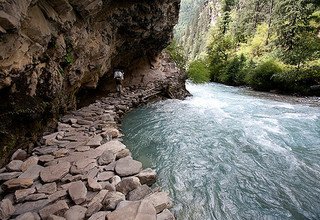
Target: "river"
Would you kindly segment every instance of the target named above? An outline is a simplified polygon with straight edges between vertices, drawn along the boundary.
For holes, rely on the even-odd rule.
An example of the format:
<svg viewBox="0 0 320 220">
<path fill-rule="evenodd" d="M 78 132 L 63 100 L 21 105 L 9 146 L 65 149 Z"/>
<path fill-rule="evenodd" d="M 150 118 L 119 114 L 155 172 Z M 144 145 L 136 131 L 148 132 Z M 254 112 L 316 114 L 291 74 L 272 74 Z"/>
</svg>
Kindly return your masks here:
<svg viewBox="0 0 320 220">
<path fill-rule="evenodd" d="M 188 84 L 187 88 L 193 96 L 183 101 L 175 100 L 167 100 L 145 106 L 132 111 L 124 118 L 122 126 L 125 135 L 124 142 L 131 150 L 134 158 L 143 162 L 144 166 L 157 170 L 158 176 L 157 184 L 164 190 L 169 192 L 174 201 L 174 211 L 178 220 L 245 219 L 320 219 L 320 108 L 304 104 L 296 104 L 274 100 L 243 88 L 238 88 L 215 84 L 208 84 L 200 85 Z"/>
</svg>

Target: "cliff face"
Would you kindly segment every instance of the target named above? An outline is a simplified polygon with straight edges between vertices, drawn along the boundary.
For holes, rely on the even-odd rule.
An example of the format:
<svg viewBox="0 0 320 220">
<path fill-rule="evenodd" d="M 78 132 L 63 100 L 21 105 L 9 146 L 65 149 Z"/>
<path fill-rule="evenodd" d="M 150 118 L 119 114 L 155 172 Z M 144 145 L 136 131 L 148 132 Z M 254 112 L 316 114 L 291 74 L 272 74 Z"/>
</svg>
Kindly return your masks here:
<svg viewBox="0 0 320 220">
<path fill-rule="evenodd" d="M 104 82 L 111 78 L 113 68 L 121 67 L 128 71 L 143 60 L 152 60 L 168 43 L 172 36 L 172 30 L 178 19 L 180 0 L 133 0 L 129 1 L 121 0 L 114 1 L 110 0 L 0 0 L 0 145 L 0 157 L 5 153 L 11 151 L 13 146 L 17 146 L 20 142 L 33 137 L 35 132 L 48 123 L 48 118 L 53 118 L 67 110 L 75 108 L 78 94 L 82 90 L 96 88 L 102 78 Z"/>
</svg>

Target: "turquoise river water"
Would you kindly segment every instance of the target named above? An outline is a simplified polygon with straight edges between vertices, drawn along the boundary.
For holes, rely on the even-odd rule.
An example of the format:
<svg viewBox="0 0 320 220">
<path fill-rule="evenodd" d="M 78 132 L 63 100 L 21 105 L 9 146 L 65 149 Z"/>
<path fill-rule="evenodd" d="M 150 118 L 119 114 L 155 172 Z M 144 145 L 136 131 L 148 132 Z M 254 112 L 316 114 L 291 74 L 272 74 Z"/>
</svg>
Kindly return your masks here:
<svg viewBox="0 0 320 220">
<path fill-rule="evenodd" d="M 158 176 L 158 184 L 164 191 L 168 191 L 173 199 L 175 205 L 173 210 L 178 220 L 245 219 L 320 219 L 320 108 L 297 104 L 276 101 L 252 95 L 246 89 L 230 87 L 217 84 L 194 85 L 188 83 L 187 88 L 194 96 L 183 101 L 171 100 L 164 101 L 142 107 L 129 113 L 123 121 L 124 142 L 131 150 L 135 159 L 142 161 L 145 167 L 150 167 L 157 170 Z"/>
</svg>

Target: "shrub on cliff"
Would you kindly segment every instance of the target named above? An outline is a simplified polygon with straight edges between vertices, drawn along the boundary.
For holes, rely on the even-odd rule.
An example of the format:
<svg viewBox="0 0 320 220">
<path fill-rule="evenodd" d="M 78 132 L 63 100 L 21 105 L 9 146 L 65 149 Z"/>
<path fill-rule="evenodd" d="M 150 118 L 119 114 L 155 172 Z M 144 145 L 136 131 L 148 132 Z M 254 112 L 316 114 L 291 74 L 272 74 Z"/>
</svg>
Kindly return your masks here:
<svg viewBox="0 0 320 220">
<path fill-rule="evenodd" d="M 206 61 L 202 60 L 196 60 L 192 62 L 191 62 L 187 71 L 187 74 L 190 79 L 195 83 L 202 83 L 209 82 L 210 80 L 210 73 Z"/>
<path fill-rule="evenodd" d="M 178 43 L 174 40 L 173 40 L 170 45 L 166 48 L 166 52 L 167 52 L 179 68 L 184 69 L 185 69 L 186 65 L 186 59 L 183 54 L 183 48 L 177 44 Z"/>
</svg>

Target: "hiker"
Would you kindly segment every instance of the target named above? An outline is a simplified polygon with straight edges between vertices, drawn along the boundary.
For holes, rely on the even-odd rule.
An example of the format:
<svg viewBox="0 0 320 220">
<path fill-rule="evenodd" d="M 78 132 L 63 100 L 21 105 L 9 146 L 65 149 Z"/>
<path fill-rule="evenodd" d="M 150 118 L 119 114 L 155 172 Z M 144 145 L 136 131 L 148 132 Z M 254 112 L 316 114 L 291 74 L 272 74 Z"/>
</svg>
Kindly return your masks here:
<svg viewBox="0 0 320 220">
<path fill-rule="evenodd" d="M 124 79 L 124 74 L 123 70 L 120 70 L 118 69 L 114 71 L 114 78 L 116 82 L 116 89 L 119 95 L 121 95 L 122 91 L 122 82 Z"/>
</svg>

